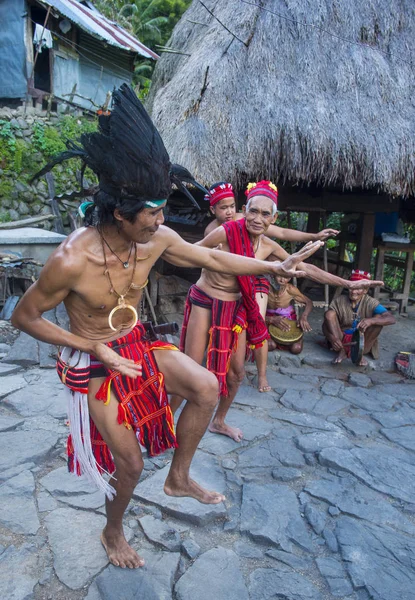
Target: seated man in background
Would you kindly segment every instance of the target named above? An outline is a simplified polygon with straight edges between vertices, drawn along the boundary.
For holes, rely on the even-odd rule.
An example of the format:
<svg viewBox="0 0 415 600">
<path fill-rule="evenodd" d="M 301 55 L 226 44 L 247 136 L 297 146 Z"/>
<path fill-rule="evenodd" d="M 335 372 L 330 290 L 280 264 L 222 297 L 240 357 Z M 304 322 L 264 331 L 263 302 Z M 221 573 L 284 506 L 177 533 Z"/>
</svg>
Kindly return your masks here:
<svg viewBox="0 0 415 600">
<path fill-rule="evenodd" d="M 394 316 L 375 299 L 367 295 L 368 288 L 354 288 L 348 290 L 348 295 L 342 295 L 333 300 L 324 316 L 323 331 L 330 347 L 339 353 L 332 363 L 339 365 L 346 357 L 350 357 L 350 346 L 345 345 L 350 343 L 354 332 L 358 329 L 363 332 L 365 337 L 364 354 L 371 353 L 374 360 L 379 358 L 378 338 L 382 330 L 383 326 L 396 324 Z M 371 275 L 365 271 L 353 270 L 349 281 L 371 280 Z M 358 366 L 365 366 L 369 363 L 363 356 Z"/>
<path fill-rule="evenodd" d="M 280 276 L 271 277 L 271 284 L 268 299 L 268 305 L 265 320 L 268 327 L 271 338 L 268 342 L 268 350 L 283 349 L 289 350 L 293 354 L 299 354 L 303 348 L 303 338 L 304 332 L 308 332 L 312 330 L 307 318 L 313 307 L 312 301 L 301 293 L 298 288 L 291 284 L 289 278 Z M 305 306 L 304 311 L 298 320 L 294 306 L 294 301 Z"/>
</svg>

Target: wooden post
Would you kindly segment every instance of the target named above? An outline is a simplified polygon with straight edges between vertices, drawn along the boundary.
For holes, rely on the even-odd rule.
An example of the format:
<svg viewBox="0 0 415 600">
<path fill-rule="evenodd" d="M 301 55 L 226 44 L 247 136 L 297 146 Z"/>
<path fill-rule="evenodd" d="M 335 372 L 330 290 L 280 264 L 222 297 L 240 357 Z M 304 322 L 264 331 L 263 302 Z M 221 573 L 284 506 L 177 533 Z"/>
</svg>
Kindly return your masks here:
<svg viewBox="0 0 415 600">
<path fill-rule="evenodd" d="M 357 268 L 363 270 L 370 271 L 374 237 L 375 219 L 375 213 L 364 213 L 362 216 L 362 225 L 361 229 L 358 249 Z"/>
<path fill-rule="evenodd" d="M 291 229 L 292 229 L 291 215 L 291 211 L 289 210 L 287 210 L 287 220 L 288 228 Z M 290 247 L 291 253 L 292 255 L 295 251 L 295 244 L 294 242 L 290 242 Z M 296 288 L 297 286 L 297 278 L 295 277 L 293 277 L 293 284 Z"/>
<path fill-rule="evenodd" d="M 407 307 L 410 290 L 412 271 L 414 259 L 414 254 L 412 250 L 407 250 L 406 253 L 405 270 L 403 292 L 403 296 L 401 310 L 403 312 L 407 312 Z"/>
<path fill-rule="evenodd" d="M 383 280 L 384 270 L 385 250 L 386 252 L 385 246 L 379 245 L 377 249 L 376 261 L 375 280 Z M 380 288 L 374 288 L 373 293 L 374 298 L 379 298 L 380 292 Z"/>
<path fill-rule="evenodd" d="M 339 239 L 338 256 L 338 261 L 346 260 L 344 258 L 346 247 L 346 241 L 343 239 Z M 338 276 L 342 276 L 342 274 L 343 268 L 339 261 L 336 267 L 336 275 Z"/>
<path fill-rule="evenodd" d="M 319 231 L 320 219 L 320 212 L 318 211 L 311 211 L 308 213 L 307 226 L 307 232 L 310 233 L 316 233 Z"/>
<path fill-rule="evenodd" d="M 61 234 L 65 234 L 63 223 L 58 203 L 55 197 L 55 188 L 53 175 L 50 172 L 45 175 L 47 181 L 52 211 L 56 218 L 55 217 L 54 231 Z"/>
<path fill-rule="evenodd" d="M 324 270 L 327 274 L 328 270 L 328 265 L 327 244 L 327 240 L 324 245 L 323 252 L 323 262 Z M 328 310 L 329 304 L 329 288 L 328 284 L 324 284 L 324 294 L 325 310 Z M 323 228 L 324 230 L 327 226 L 327 217 L 326 212 L 323 212 Z"/>
</svg>

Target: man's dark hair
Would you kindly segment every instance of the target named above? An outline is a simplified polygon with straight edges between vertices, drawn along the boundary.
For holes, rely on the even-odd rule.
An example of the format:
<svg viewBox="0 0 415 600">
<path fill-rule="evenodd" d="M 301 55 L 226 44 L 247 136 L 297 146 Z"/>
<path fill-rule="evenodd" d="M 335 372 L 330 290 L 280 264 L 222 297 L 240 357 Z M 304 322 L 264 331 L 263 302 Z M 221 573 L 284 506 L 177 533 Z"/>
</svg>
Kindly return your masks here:
<svg viewBox="0 0 415 600">
<path fill-rule="evenodd" d="M 145 208 L 145 201 L 137 198 L 118 198 L 102 190 L 98 190 L 94 196 L 94 204 L 87 208 L 85 213 L 84 226 L 99 225 L 111 225 L 116 224 L 116 219 L 113 212 L 118 209 L 121 216 L 131 223 L 135 221 L 136 216 Z"/>
</svg>

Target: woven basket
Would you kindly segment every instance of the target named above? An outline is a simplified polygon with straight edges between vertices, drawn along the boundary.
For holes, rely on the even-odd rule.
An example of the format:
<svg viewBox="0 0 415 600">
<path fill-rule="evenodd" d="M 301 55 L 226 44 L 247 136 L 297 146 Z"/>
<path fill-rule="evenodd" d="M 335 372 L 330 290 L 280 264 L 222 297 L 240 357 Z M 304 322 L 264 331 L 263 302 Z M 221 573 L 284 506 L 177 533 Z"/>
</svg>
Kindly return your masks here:
<svg viewBox="0 0 415 600">
<path fill-rule="evenodd" d="M 289 331 L 284 331 L 274 325 L 269 325 L 269 332 L 273 340 L 277 343 L 283 345 L 290 345 L 301 340 L 304 335 L 302 329 L 297 326 L 297 322 L 293 320 L 287 320 L 290 327 Z"/>
</svg>

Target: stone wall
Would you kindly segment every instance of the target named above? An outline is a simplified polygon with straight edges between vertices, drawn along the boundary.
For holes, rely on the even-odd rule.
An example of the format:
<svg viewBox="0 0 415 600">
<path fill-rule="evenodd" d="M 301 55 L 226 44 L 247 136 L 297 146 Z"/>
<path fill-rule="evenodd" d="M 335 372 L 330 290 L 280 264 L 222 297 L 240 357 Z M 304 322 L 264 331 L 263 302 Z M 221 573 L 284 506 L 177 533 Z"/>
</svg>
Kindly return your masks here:
<svg viewBox="0 0 415 600">
<path fill-rule="evenodd" d="M 0 108 L 0 221 L 7 222 L 34 216 L 52 214 L 47 184 L 44 177 L 30 184 L 30 178 L 50 160 L 51 156 L 65 149 L 64 142 L 69 136 L 64 134 L 70 132 L 75 134 L 75 140 L 83 131 L 95 128 L 95 122 L 79 114 L 65 115 L 23 107 L 13 109 L 6 107 Z M 80 167 L 80 161 L 72 160 L 62 165 L 57 165 L 53 170 L 57 194 L 72 191 L 79 188 L 76 178 L 76 172 Z M 59 203 L 65 227 L 69 228 L 69 221 L 65 206 Z M 44 222 L 39 226 L 49 229 L 53 229 L 53 220 Z"/>
</svg>

